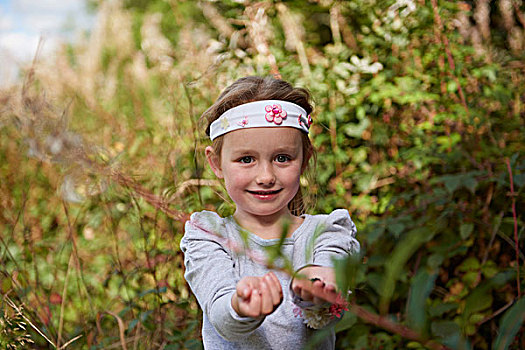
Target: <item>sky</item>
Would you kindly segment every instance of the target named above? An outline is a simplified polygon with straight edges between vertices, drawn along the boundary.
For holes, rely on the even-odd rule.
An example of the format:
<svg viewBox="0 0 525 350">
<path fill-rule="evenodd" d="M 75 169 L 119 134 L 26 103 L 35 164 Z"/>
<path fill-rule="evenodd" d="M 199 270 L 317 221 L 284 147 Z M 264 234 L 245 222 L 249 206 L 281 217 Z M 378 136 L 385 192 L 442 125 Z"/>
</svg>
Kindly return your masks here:
<svg viewBox="0 0 525 350">
<path fill-rule="evenodd" d="M 42 50 L 42 55 L 50 54 L 59 43 L 64 41 L 73 40 L 80 31 L 89 29 L 94 24 L 94 15 L 88 13 L 85 8 L 85 0 L 0 0 L 0 87 L 15 81 L 19 66 L 31 61 L 36 51 L 40 37 L 44 39 Z"/>
</svg>

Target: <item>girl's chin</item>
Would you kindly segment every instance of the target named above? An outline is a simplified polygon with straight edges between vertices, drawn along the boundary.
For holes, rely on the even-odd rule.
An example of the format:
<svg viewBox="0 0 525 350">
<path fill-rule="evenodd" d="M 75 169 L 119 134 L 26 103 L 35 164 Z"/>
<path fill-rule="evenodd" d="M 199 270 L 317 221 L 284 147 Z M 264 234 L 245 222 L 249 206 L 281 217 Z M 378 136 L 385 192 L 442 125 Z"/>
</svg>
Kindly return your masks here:
<svg viewBox="0 0 525 350">
<path fill-rule="evenodd" d="M 245 209 L 237 207 L 236 214 L 252 216 L 253 217 L 269 217 L 277 215 L 280 216 L 284 216 L 291 215 L 289 210 L 287 206 L 279 208 L 259 208 L 255 209 L 251 208 L 245 208 Z"/>
</svg>

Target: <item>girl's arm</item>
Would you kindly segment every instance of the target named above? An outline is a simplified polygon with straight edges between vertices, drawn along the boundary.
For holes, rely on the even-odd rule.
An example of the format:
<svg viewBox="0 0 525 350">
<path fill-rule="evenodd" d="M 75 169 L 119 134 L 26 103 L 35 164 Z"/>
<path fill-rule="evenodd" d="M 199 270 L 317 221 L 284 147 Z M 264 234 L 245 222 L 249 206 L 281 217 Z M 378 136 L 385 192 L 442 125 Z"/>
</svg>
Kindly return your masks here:
<svg viewBox="0 0 525 350">
<path fill-rule="evenodd" d="M 352 221 L 347 210 L 339 209 L 328 215 L 322 224 L 324 229 L 322 233 L 315 239 L 313 252 L 310 264 L 301 268 L 297 271 L 296 276 L 301 278 L 294 278 L 292 282 L 292 290 L 303 299 L 320 303 L 327 301 L 334 303 L 335 298 L 335 287 L 336 283 L 333 267 L 333 259 L 342 259 L 354 254 L 358 254 L 360 249 L 359 243 L 355 237 L 356 233 L 356 229 L 355 225 Z"/>
<path fill-rule="evenodd" d="M 224 240 L 216 235 L 221 228 L 219 215 L 211 212 L 194 213 L 186 224 L 184 237 L 181 242 L 181 249 L 184 254 L 184 261 L 186 269 L 184 276 L 191 288 L 208 320 L 222 337 L 229 341 L 234 341 L 242 338 L 259 327 L 265 317 L 242 317 L 234 309 L 232 305 L 232 298 L 235 293 L 238 280 L 234 272 L 234 262 Z"/>
<path fill-rule="evenodd" d="M 346 210 L 336 210 L 328 215 L 323 225 L 324 229 L 322 233 L 316 238 L 314 246 L 313 257 L 310 264 L 299 269 L 296 273 L 296 277 L 292 279 L 291 286 L 290 286 L 295 298 L 299 300 L 299 305 L 304 304 L 308 305 L 310 304 L 321 305 L 325 303 L 339 304 L 345 301 L 344 297 L 339 294 L 336 288 L 335 272 L 333 268 L 333 259 L 341 259 L 358 253 L 360 248 L 359 242 L 355 238 L 356 230 L 355 226 Z"/>
</svg>

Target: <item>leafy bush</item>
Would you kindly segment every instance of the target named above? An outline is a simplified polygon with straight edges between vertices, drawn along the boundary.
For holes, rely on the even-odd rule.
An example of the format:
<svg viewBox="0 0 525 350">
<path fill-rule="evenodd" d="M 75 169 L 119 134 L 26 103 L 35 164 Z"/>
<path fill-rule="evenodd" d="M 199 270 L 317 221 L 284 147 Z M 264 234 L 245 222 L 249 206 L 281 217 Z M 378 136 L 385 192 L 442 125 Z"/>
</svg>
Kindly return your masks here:
<svg viewBox="0 0 525 350">
<path fill-rule="evenodd" d="M 433 1 L 309 1 L 242 3 L 235 1 L 211 2 L 144 1 L 127 0 L 121 8 L 117 2 L 100 2 L 98 24 L 88 40 L 64 48 L 53 62 L 42 62 L 28 71 L 23 89 L 5 89 L 2 93 L 0 153 L 1 293 L 16 305 L 25 305 L 24 314 L 36 326 L 27 329 L 39 348 L 53 345 L 93 349 L 114 347 L 163 348 L 200 348 L 200 312 L 182 276 L 182 257 L 178 247 L 187 213 L 206 208 L 228 215 L 234 209 L 225 192 L 204 165 L 202 154 L 206 141 L 197 119 L 224 87 L 243 75 L 279 73 L 285 80 L 310 89 L 316 103 L 312 139 L 319 152 L 314 182 L 304 178 L 308 191 L 316 197 L 315 212 L 325 213 L 340 207 L 349 209 L 357 226 L 363 250 L 361 259 L 338 262 L 338 280 L 353 289 L 350 311 L 337 326 L 337 348 L 508 348 L 523 348 L 523 252 L 523 190 L 525 183 L 524 134 L 525 94 L 523 52 L 516 37 L 523 36 L 523 23 L 513 20 L 523 18 L 523 6 L 500 0 L 497 9 L 480 0 L 472 10 L 467 2 Z"/>
</svg>

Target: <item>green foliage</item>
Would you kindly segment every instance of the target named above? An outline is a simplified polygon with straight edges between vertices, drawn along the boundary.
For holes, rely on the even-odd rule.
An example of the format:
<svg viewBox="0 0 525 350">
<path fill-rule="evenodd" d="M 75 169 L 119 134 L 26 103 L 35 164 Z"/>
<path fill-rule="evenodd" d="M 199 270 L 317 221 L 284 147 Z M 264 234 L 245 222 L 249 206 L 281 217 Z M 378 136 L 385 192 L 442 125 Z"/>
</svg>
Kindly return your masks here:
<svg viewBox="0 0 525 350">
<path fill-rule="evenodd" d="M 370 313 L 359 317 L 350 309 L 336 327 L 338 349 L 432 348 L 434 341 L 455 349 L 514 349 L 523 348 L 523 296 L 524 286 L 523 253 L 525 166 L 525 87 L 522 52 L 513 48 L 510 33 L 493 8 L 492 41 L 474 42 L 476 27 L 456 27 L 463 15 L 474 24 L 467 2 L 444 1 L 410 1 L 308 1 L 264 1 L 260 3 L 129 0 L 120 8 L 113 2 L 100 2 L 99 8 L 110 19 L 99 24 L 102 34 L 89 44 L 78 43 L 64 49 L 48 73 L 43 69 L 23 106 L 17 105 L 11 91 L 2 92 L 0 116 L 0 228 L 1 292 L 25 307 L 23 312 L 52 342 L 63 344 L 81 334 L 69 347 L 92 349 L 116 347 L 125 339 L 138 348 L 200 349 L 200 311 L 183 278 L 182 255 L 178 247 L 184 224 L 178 215 L 208 208 L 229 216 L 234 208 L 226 193 L 204 165 L 203 151 L 207 141 L 197 119 L 224 87 L 243 75 L 266 75 L 277 68 L 284 79 L 310 90 L 316 103 L 311 137 L 318 152 L 315 182 L 307 181 L 307 193 L 317 198 L 314 212 L 327 213 L 336 208 L 347 208 L 355 221 L 362 246 L 361 256 L 336 262 L 338 285 L 352 289 L 351 302 Z M 40 348 L 49 343 L 36 333 L 30 335 Z M 37 98 L 46 92 L 56 111 Z M 274 261 L 280 257 L 278 249 L 268 252 Z M 68 102 L 67 124 L 61 115 Z M 381 315 L 383 323 L 369 315 Z M 61 199 L 79 199 L 79 204 Z"/>
</svg>

